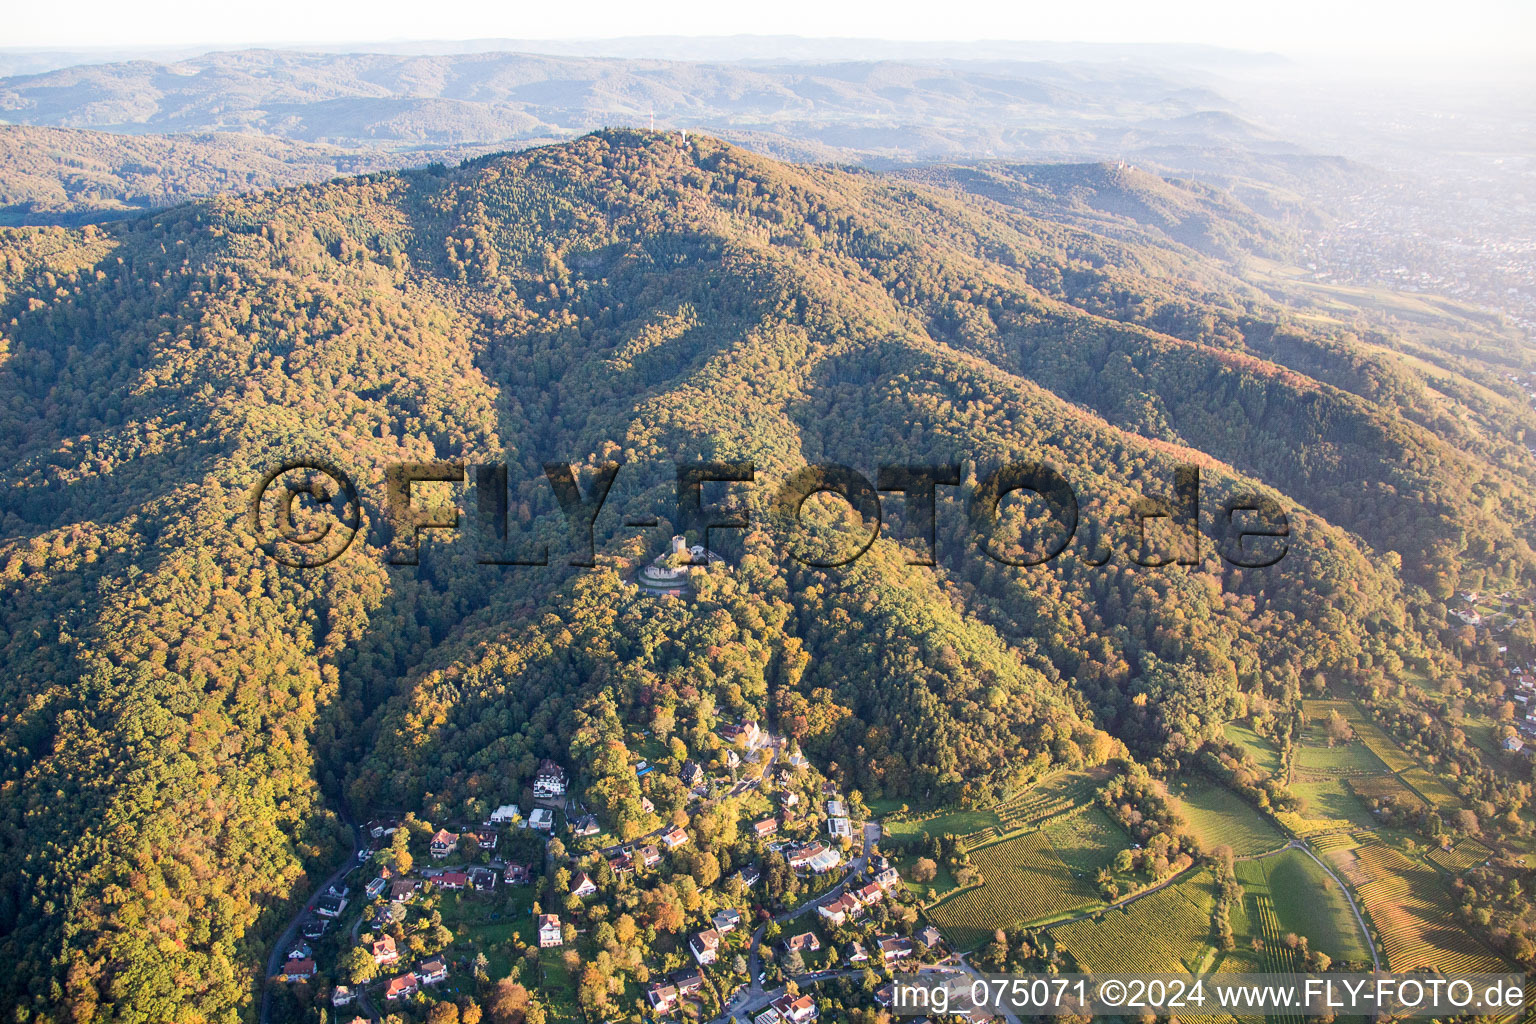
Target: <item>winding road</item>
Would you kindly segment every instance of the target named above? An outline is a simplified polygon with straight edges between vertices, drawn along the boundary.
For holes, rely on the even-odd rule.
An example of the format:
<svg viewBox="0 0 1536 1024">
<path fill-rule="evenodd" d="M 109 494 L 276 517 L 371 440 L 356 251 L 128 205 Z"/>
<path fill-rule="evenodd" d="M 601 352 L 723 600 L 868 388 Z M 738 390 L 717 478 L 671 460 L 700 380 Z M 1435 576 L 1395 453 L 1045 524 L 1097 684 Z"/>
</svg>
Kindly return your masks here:
<svg viewBox="0 0 1536 1024">
<path fill-rule="evenodd" d="M 273 945 L 266 964 L 267 969 L 263 982 L 259 1020 L 261 1024 L 270 1024 L 270 1013 L 271 991 L 274 984 L 273 978 L 278 974 L 284 962 L 283 958 L 297 936 L 301 923 L 317 899 L 332 886 L 340 882 L 359 866 L 358 855 L 363 848 L 360 831 L 354 823 L 343 816 L 352 838 L 352 848 L 346 861 L 318 884 L 305 902 L 296 912 Z"/>
</svg>

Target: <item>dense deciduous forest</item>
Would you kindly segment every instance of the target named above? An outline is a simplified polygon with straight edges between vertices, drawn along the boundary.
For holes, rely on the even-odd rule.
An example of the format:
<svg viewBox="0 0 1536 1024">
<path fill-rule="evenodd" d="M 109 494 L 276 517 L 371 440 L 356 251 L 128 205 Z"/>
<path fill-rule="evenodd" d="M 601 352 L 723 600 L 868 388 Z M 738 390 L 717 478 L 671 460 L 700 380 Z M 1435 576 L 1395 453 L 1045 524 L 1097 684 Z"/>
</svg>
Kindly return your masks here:
<svg viewBox="0 0 1536 1024">
<path fill-rule="evenodd" d="M 1316 677 L 1373 684 L 1408 671 L 1476 675 L 1478 659 L 1450 639 L 1443 602 L 1460 587 L 1529 586 L 1533 414 L 1502 373 L 1527 366 L 1529 353 L 1468 341 L 1442 353 L 1429 384 L 1416 341 L 1289 310 L 1241 281 L 1221 257 L 1275 242 L 1269 229 L 1212 191 L 1080 168 L 1093 195 L 1118 190 L 1108 209 L 1039 174 L 904 176 L 786 166 L 706 138 L 615 130 L 516 155 L 200 202 L 105 226 L 0 230 L 0 565 L 5 632 L 0 638 L 0 945 L 12 966 L 0 989 L 24 1021 L 249 1019 L 265 949 L 306 883 L 345 851 L 343 816 L 412 811 L 427 819 L 483 815 L 528 782 L 541 757 L 562 758 L 620 833 L 640 827 L 621 720 L 695 745 L 725 716 L 769 720 L 845 787 L 915 805 L 988 800 L 1050 768 L 1132 759 L 1159 775 L 1205 751 L 1259 800 L 1267 786 L 1216 743 L 1224 721 L 1295 702 Z M 850 567 L 819 569 L 789 560 L 765 507 L 772 485 L 805 464 L 894 465 L 961 462 L 965 486 L 939 489 L 936 567 L 919 567 L 893 527 Z M 434 460 L 507 463 L 512 533 L 550 545 L 549 567 L 483 566 L 468 531 L 423 540 L 419 567 L 386 563 L 385 467 Z M 1208 517 L 1226 496 L 1257 491 L 1288 509 L 1289 554 L 1270 569 L 1235 569 L 1205 545 L 1197 566 L 1141 567 L 1126 556 L 1140 498 L 1168 494 L 1178 465 L 1198 464 Z M 274 463 L 322 455 L 361 483 L 366 536 L 320 570 L 276 565 L 244 526 L 249 488 Z M 981 555 L 962 498 L 990 466 L 1043 461 L 1069 475 L 1093 531 L 1047 567 L 1012 567 Z M 630 582 L 675 527 L 673 461 L 751 459 L 750 528 L 727 534 L 690 600 L 652 600 Z M 600 462 L 625 463 L 596 527 L 598 568 L 566 566 L 565 529 L 542 464 L 571 460 L 586 481 Z M 1043 529 L 1042 510 L 1020 499 L 1003 508 L 1009 529 Z M 1090 565 L 1091 539 L 1117 552 L 1107 565 Z M 642 512 L 663 520 L 644 532 L 623 525 Z"/>
</svg>

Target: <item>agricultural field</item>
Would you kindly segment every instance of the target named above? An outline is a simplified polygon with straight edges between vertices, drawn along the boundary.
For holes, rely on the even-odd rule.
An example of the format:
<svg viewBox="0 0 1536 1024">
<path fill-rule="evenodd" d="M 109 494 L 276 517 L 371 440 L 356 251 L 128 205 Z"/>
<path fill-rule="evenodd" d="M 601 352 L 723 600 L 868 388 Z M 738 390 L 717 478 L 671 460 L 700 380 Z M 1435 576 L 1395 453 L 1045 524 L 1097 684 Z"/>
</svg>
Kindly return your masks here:
<svg viewBox="0 0 1536 1024">
<path fill-rule="evenodd" d="M 1312 824 L 1295 827 L 1286 819 L 1287 826 L 1302 835 L 1317 831 L 1342 827 L 1372 827 L 1376 822 L 1370 812 L 1352 792 L 1343 776 L 1335 775 L 1303 776 L 1298 770 L 1290 786 L 1293 793 L 1304 801 L 1303 808 L 1297 816 Z"/>
<path fill-rule="evenodd" d="M 1339 831 L 1317 835 L 1309 840 L 1309 844 L 1320 853 L 1327 853 L 1338 850 L 1353 850 L 1373 838 L 1369 833 L 1360 834 L 1343 831 Z"/>
<path fill-rule="evenodd" d="M 1298 773 L 1333 775 L 1362 775 L 1383 774 L 1389 769 L 1359 738 L 1335 743 L 1330 747 L 1321 715 L 1311 721 L 1297 744 L 1294 770 Z"/>
<path fill-rule="evenodd" d="M 1278 773 L 1281 768 L 1281 754 L 1272 742 L 1247 726 L 1235 722 L 1225 725 L 1224 734 L 1227 739 L 1235 743 L 1251 755 L 1259 766 L 1270 773 Z"/>
<path fill-rule="evenodd" d="M 1346 784 L 1356 797 L 1365 801 L 1390 799 L 1421 807 L 1427 806 L 1427 802 L 1396 775 L 1380 775 L 1345 779 Z"/>
<path fill-rule="evenodd" d="M 1223 845 L 1230 847 L 1235 855 L 1241 857 L 1275 850 L 1285 845 L 1286 839 L 1278 829 L 1234 792 L 1212 781 L 1202 779 L 1187 783 L 1174 793 L 1192 831 L 1207 851 Z"/>
<path fill-rule="evenodd" d="M 1285 933 L 1293 932 L 1307 937 L 1312 948 L 1320 950 L 1335 960 L 1368 961 L 1370 956 L 1363 936 L 1340 886 L 1314 861 L 1301 850 L 1287 850 L 1258 862 L 1263 867 L 1269 897 L 1278 921 Z"/>
<path fill-rule="evenodd" d="M 1417 767 L 1401 773 L 1401 778 L 1424 798 L 1443 813 L 1455 811 L 1463 807 L 1459 798 L 1449 790 L 1441 780 L 1422 767 Z"/>
<path fill-rule="evenodd" d="M 1493 851 L 1483 844 L 1474 839 L 1465 839 L 1449 851 L 1437 849 L 1427 853 L 1428 859 L 1444 870 L 1452 874 L 1460 874 L 1492 856 Z"/>
<path fill-rule="evenodd" d="M 1445 972 L 1497 972 L 1507 969 L 1504 961 L 1455 924 L 1453 900 L 1434 869 L 1410 858 L 1392 848 L 1380 843 L 1367 845 L 1356 851 L 1358 876 L 1367 879 L 1355 889 L 1374 926 L 1390 969 L 1395 972 L 1426 970 Z"/>
<path fill-rule="evenodd" d="M 1035 826 L 1090 801 L 1103 781 L 1103 773 L 1062 771 L 1047 776 L 1026 790 L 1011 797 L 998 807 L 997 812 L 1001 820 L 1000 831 L 1004 833 Z"/>
<path fill-rule="evenodd" d="M 1303 703 L 1309 715 L 1319 720 L 1335 709 L 1350 723 L 1357 740 L 1379 759 L 1388 771 L 1399 772 L 1415 766 L 1418 762 L 1400 746 L 1355 703 L 1347 700 L 1330 700 L 1326 701 L 1307 701 Z"/>
<path fill-rule="evenodd" d="M 947 810 L 923 818 L 898 821 L 889 821 L 884 824 L 884 831 L 893 836 L 909 836 L 921 834 L 936 836 L 951 834 L 958 836 L 968 836 L 995 828 L 1001 823 L 995 811 L 985 808 Z"/>
<path fill-rule="evenodd" d="M 1212 945 L 1213 929 L 1211 917 L 1215 901 L 1214 880 L 1210 871 L 1200 871 L 1187 880 L 1150 893 L 1128 905 L 1057 927 L 1050 932 L 1061 950 L 1071 953 L 1081 971 L 1139 973 L 1197 971 Z"/>
<path fill-rule="evenodd" d="M 1047 824 L 1042 831 L 1059 857 L 1076 874 L 1091 881 L 1100 869 L 1111 864 L 1116 854 L 1128 845 L 1129 838 L 1099 805 L 1090 805 L 1082 810 Z"/>
<path fill-rule="evenodd" d="M 1075 872 L 1056 851 L 1044 831 L 1036 831 L 973 849 L 969 856 L 984 878 L 984 885 L 957 893 L 928 908 L 927 915 L 958 950 L 970 950 L 983 943 L 998 926 L 1047 920 L 1100 903 L 1092 875 Z"/>
</svg>

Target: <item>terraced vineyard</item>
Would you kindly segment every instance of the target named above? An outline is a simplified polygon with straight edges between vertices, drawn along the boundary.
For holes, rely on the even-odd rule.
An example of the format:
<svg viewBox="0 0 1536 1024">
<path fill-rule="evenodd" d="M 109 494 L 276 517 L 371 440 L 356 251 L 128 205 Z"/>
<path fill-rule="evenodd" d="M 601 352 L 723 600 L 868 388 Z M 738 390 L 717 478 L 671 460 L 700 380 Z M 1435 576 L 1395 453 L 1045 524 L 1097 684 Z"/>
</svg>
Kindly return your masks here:
<svg viewBox="0 0 1536 1024">
<path fill-rule="evenodd" d="M 1507 969 L 1505 963 L 1454 923 L 1452 898 L 1432 869 L 1381 843 L 1363 846 L 1356 854 L 1361 872 L 1369 881 L 1357 886 L 1357 892 L 1374 925 L 1391 971 L 1398 972 L 1429 970 L 1445 972 L 1496 972 Z"/>
<path fill-rule="evenodd" d="M 1473 839 L 1466 839 L 1456 845 L 1453 849 L 1448 851 L 1437 849 L 1427 855 L 1430 860 L 1445 870 L 1453 874 L 1459 874 L 1492 856 L 1493 851 L 1483 844 Z"/>
<path fill-rule="evenodd" d="M 927 910 L 928 916 L 959 950 L 973 949 L 987 939 L 998 927 L 1048 919 L 1100 903 L 1091 875 L 1075 873 L 1056 852 L 1044 831 L 1036 831 L 971 850 L 971 858 L 984 879 L 984 885 L 951 895 Z"/>
<path fill-rule="evenodd" d="M 1222 786 L 1206 780 L 1201 780 L 1187 785 L 1177 796 L 1190 828 L 1207 851 L 1223 845 L 1230 847 L 1236 856 L 1249 856 L 1278 849 L 1285 844 L 1286 839 L 1279 830 L 1239 796 Z"/>
<path fill-rule="evenodd" d="M 1286 945 L 1284 931 L 1269 895 L 1260 894 L 1252 899 L 1259 931 L 1263 944 L 1263 968 L 1264 973 L 1285 974 L 1296 973 L 1302 970 L 1303 965 L 1299 962 L 1296 952 Z M 1306 1024 L 1306 1018 L 1299 1015 L 1283 1014 L 1268 1017 L 1269 1024 Z"/>
<path fill-rule="evenodd" d="M 997 814 L 1001 820 L 1000 831 L 1006 833 L 1040 824 L 1091 800 L 1102 779 L 1093 773 L 1062 771 L 1047 776 L 1025 791 L 1012 797 L 997 808 Z"/>
<path fill-rule="evenodd" d="M 1326 853 L 1337 850 L 1354 850 L 1360 845 L 1362 840 L 1356 835 L 1349 832 L 1341 831 L 1317 835 L 1309 840 L 1310 845 L 1320 853 Z"/>
<path fill-rule="evenodd" d="M 1196 969 L 1212 938 L 1213 878 L 1206 870 L 1189 880 L 1158 890 L 1125 907 L 1064 925 L 1051 932 L 1060 947 L 1073 955 L 1081 971 L 1140 973 L 1179 972 Z"/>
<path fill-rule="evenodd" d="M 1278 812 L 1276 817 L 1284 826 L 1298 836 L 1305 837 L 1319 833 L 1338 832 L 1342 831 L 1347 832 L 1356 828 L 1358 823 L 1351 819 L 1329 818 L 1307 818 L 1295 812 Z"/>
</svg>

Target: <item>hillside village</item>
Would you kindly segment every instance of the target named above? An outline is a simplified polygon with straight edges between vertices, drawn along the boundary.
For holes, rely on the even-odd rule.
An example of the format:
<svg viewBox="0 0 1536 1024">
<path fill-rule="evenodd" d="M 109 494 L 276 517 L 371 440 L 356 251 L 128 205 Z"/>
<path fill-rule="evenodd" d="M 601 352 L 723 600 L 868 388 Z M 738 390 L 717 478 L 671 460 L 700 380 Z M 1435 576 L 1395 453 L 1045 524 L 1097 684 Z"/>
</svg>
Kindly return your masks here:
<svg viewBox="0 0 1536 1024">
<path fill-rule="evenodd" d="M 708 761 L 662 756 L 632 762 L 654 828 L 621 840 L 586 806 L 579 774 L 545 758 L 513 802 L 498 803 L 481 821 L 429 822 L 409 814 L 364 823 L 356 865 L 308 906 L 272 980 L 299 1003 L 328 1006 L 335 1021 L 420 1020 L 438 1024 L 569 1019 L 578 1008 L 588 1020 L 738 1019 L 756 1024 L 806 1024 L 819 1018 L 835 982 L 838 1010 L 876 1009 L 889 999 L 892 972 L 950 959 L 937 929 L 919 922 L 912 895 L 878 845 L 880 830 L 857 792 L 845 794 L 812 767 L 794 745 L 746 719 L 719 726 L 717 755 Z M 493 1006 L 476 997 L 492 981 Z"/>
</svg>

